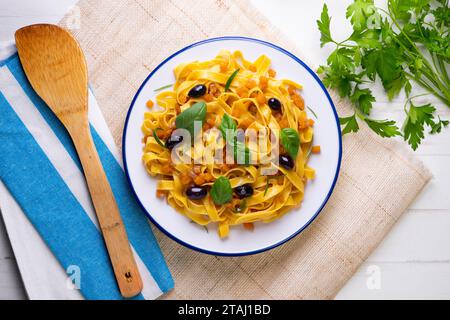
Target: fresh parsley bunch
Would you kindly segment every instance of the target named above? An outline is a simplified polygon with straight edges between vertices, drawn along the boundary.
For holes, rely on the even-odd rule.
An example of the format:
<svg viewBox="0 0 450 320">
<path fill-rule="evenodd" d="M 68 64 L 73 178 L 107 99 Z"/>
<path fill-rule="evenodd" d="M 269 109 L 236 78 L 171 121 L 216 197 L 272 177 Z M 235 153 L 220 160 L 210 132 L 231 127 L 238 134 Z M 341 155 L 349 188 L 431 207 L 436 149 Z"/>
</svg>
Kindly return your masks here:
<svg viewBox="0 0 450 320">
<path fill-rule="evenodd" d="M 319 68 L 318 72 L 323 74 L 323 80 L 325 85 L 338 91 L 341 97 L 348 97 L 354 106 L 354 115 L 339 119 L 343 127 L 342 134 L 358 131 L 360 122 L 365 122 L 374 132 L 383 137 L 403 136 L 415 151 L 424 137 L 424 131 L 427 126 L 431 133 L 439 133 L 443 127 L 448 126 L 449 122 L 440 118 L 436 113 L 436 108 L 430 104 L 414 105 L 413 98 L 425 95 L 434 95 L 450 108 L 450 80 L 447 68 L 450 63 L 450 15 L 449 0 L 388 0 L 387 10 L 375 6 L 373 0 L 356 0 L 347 8 L 346 16 L 350 21 L 354 31 L 346 40 L 339 42 L 332 38 L 330 30 L 330 18 L 326 4 L 317 23 L 321 34 L 321 46 L 332 42 L 336 47 L 327 60 L 327 65 Z M 377 120 L 370 118 L 371 111 L 376 100 L 368 86 L 374 82 L 378 76 L 390 101 L 403 90 L 407 97 L 405 104 L 406 120 L 400 129 L 394 120 Z M 422 87 L 427 93 L 411 96 L 412 81 Z"/>
</svg>

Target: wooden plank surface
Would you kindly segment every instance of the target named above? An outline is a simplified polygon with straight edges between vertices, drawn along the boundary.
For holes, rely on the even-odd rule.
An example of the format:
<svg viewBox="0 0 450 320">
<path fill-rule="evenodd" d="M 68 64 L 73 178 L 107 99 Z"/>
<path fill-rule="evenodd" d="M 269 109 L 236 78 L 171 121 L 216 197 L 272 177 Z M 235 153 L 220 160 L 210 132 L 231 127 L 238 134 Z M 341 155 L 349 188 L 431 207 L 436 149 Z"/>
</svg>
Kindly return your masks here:
<svg viewBox="0 0 450 320">
<path fill-rule="evenodd" d="M 338 295 L 337 299 L 396 299 L 421 298 L 450 299 L 450 159 L 450 130 L 446 129 L 441 135 L 428 137 L 414 156 L 423 161 L 435 177 L 394 227 L 381 244 L 346 285 Z M 253 4 L 292 40 L 301 48 L 311 63 L 318 65 L 325 60 L 331 49 L 319 47 L 319 34 L 314 21 L 319 17 L 323 3 L 327 3 L 332 17 L 332 29 L 337 39 L 344 38 L 350 29 L 345 19 L 345 8 L 352 0 L 331 1 L 263 0 L 252 0 Z M 0 43 L 7 43 L 17 28 L 27 24 L 38 22 L 56 22 L 75 0 L 45 0 L 37 2 L 30 0 L 2 0 L 0 4 Z M 20 278 L 2 223 L 0 221 L 0 299 L 19 299 L 26 298 Z M 378 99 L 375 117 L 402 119 L 404 98 L 401 96 L 389 102 L 382 98 Z M 436 103 L 444 118 L 450 119 L 450 109 Z M 376 87 L 374 91 L 379 93 L 380 88 Z"/>
</svg>

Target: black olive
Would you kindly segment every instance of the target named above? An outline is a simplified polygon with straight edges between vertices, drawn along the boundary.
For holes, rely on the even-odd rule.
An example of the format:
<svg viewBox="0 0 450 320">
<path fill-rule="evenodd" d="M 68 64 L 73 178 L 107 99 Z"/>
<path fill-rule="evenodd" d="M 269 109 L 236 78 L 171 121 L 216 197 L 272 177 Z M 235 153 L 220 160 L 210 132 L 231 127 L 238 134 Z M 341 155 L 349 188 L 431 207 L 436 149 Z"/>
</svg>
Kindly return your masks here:
<svg viewBox="0 0 450 320">
<path fill-rule="evenodd" d="M 253 194 L 253 189 L 251 185 L 249 184 L 243 184 L 245 185 L 238 186 L 234 188 L 234 191 L 235 193 L 240 199 L 252 196 Z"/>
<path fill-rule="evenodd" d="M 268 101 L 268 104 L 271 109 L 277 111 L 281 110 L 281 103 L 278 99 L 274 98 L 270 98 Z"/>
<path fill-rule="evenodd" d="M 289 155 L 285 154 L 279 156 L 279 161 L 280 165 L 284 167 L 286 169 L 291 170 L 293 169 L 295 164 L 293 159 Z"/>
<path fill-rule="evenodd" d="M 202 96 L 206 93 L 207 89 L 205 85 L 201 84 L 195 86 L 189 91 L 188 96 L 193 98 L 197 98 Z"/>
<path fill-rule="evenodd" d="M 186 195 L 189 199 L 194 200 L 198 200 L 202 199 L 207 195 L 207 191 L 206 187 L 202 186 L 191 186 L 186 189 Z"/>
<path fill-rule="evenodd" d="M 173 149 L 175 146 L 183 141 L 183 136 L 179 136 L 174 134 L 175 135 L 171 135 L 166 141 L 165 144 L 166 148 L 171 149 Z"/>
</svg>

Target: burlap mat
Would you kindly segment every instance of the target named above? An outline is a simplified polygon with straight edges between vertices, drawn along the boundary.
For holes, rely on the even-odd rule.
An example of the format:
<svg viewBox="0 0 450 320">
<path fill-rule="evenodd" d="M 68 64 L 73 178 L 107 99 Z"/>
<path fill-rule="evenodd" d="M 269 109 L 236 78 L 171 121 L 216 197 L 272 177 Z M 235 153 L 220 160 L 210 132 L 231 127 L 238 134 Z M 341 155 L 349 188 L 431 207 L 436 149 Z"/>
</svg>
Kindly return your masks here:
<svg viewBox="0 0 450 320">
<path fill-rule="evenodd" d="M 397 143 L 379 138 L 363 126 L 358 134 L 344 137 L 342 169 L 335 191 L 323 212 L 307 229 L 294 239 L 271 251 L 252 256 L 231 258 L 211 256 L 195 252 L 176 243 L 157 230 L 155 232 L 175 280 L 175 289 L 164 298 L 202 299 L 215 298 L 243 299 L 282 298 L 294 299 L 303 298 L 333 298 L 340 289 L 383 238 L 431 177 L 430 173 L 418 162 L 413 160 L 410 152 Z M 255 37 L 269 41 L 286 48 L 303 59 L 304 55 L 290 43 L 246 0 L 230 1 L 195 0 L 190 1 L 182 0 L 102 0 L 94 1 L 82 0 L 71 14 L 63 18 L 62 25 L 80 28 L 72 30 L 85 52 L 90 70 L 90 82 L 117 144 L 121 148 L 121 138 L 125 116 L 131 101 L 139 86 L 151 70 L 165 58 L 175 51 L 193 42 L 207 38 L 225 35 L 238 35 Z M 330 92 L 340 114 L 350 114 L 350 105 L 338 98 L 335 92 Z"/>
</svg>

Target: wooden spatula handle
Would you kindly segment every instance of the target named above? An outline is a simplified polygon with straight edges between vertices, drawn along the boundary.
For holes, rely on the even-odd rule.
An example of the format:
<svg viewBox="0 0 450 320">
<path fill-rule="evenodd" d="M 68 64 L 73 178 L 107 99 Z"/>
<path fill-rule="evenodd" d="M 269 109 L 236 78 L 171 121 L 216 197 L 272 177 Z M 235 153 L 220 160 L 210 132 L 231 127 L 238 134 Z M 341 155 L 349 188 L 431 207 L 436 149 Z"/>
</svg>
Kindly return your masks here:
<svg viewBox="0 0 450 320">
<path fill-rule="evenodd" d="M 142 281 L 131 249 L 127 235 L 117 204 L 96 150 L 90 131 L 87 119 L 83 119 L 82 115 L 77 120 L 82 122 L 77 125 L 66 125 L 71 136 L 79 156 L 96 213 L 98 220 L 106 245 L 117 281 L 121 294 L 125 297 L 133 297 L 140 293 L 143 287 Z"/>
</svg>

